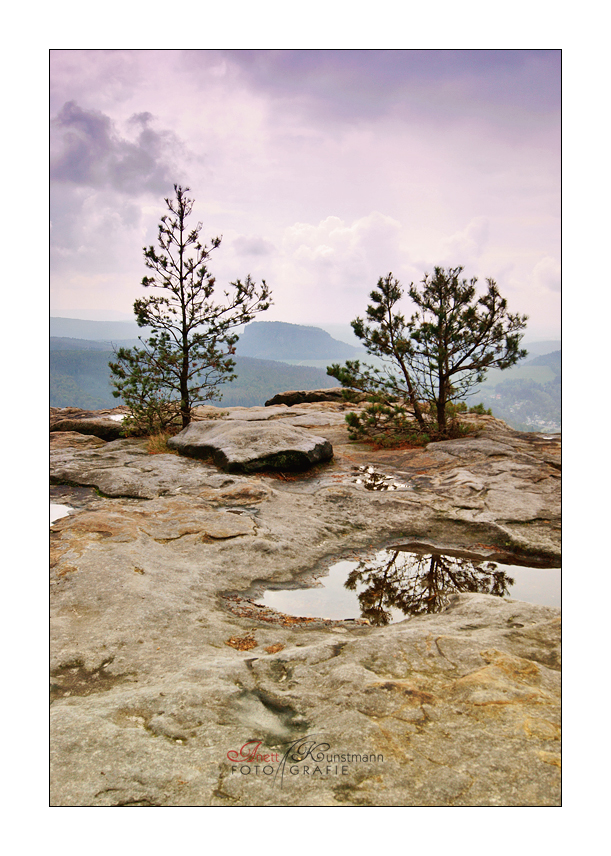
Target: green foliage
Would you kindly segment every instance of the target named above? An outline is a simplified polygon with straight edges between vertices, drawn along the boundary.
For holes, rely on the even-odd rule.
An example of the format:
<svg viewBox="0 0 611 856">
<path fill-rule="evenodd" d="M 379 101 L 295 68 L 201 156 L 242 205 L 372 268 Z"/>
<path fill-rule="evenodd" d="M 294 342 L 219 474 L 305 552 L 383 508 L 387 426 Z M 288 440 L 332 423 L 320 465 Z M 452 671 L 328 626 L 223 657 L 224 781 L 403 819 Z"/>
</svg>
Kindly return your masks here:
<svg viewBox="0 0 611 856">
<path fill-rule="evenodd" d="M 224 291 L 223 302 L 215 303 L 215 280 L 207 266 L 210 255 L 221 244 L 221 237 L 213 238 L 209 247 L 200 243 L 201 222 L 192 229 L 186 225 L 194 204 L 187 194 L 190 189 L 175 185 L 175 199 L 165 199 L 170 215 L 162 215 L 158 230 L 158 249 L 152 246 L 144 249 L 145 266 L 154 274 L 143 278 L 142 285 L 147 289 L 156 289 L 158 293 L 135 301 L 134 310 L 139 327 L 152 327 L 153 333 L 141 348 L 118 349 L 115 362 L 109 362 L 117 397 L 121 397 L 132 410 L 134 430 L 148 432 L 152 424 L 160 432 L 175 422 L 178 412 L 183 428 L 190 423 L 193 406 L 222 397 L 217 387 L 235 378 L 233 357 L 238 336 L 233 331 L 236 327 L 251 321 L 256 313 L 266 310 L 272 302 L 265 280 L 257 287 L 250 277 L 231 283 L 232 291 Z"/>
<path fill-rule="evenodd" d="M 123 420 L 124 434 L 129 435 L 144 435 L 163 434 L 179 423 L 180 415 L 179 403 L 172 395 L 172 384 L 167 382 L 173 355 L 161 347 L 153 348 L 149 341 L 142 349 L 136 348 L 131 349 L 119 348 L 115 353 L 116 361 L 110 361 L 109 366 L 113 375 L 113 396 L 122 400 L 130 409 L 130 415 Z"/>
<path fill-rule="evenodd" d="M 352 437 L 368 436 L 375 438 L 416 430 L 434 437 L 454 436 L 463 431 L 455 415 L 465 409 L 463 399 L 473 387 L 482 382 L 489 368 L 506 369 L 527 354 L 519 346 L 527 316 L 510 315 L 493 279 L 487 279 L 487 292 L 478 297 L 476 291 L 477 279 L 461 280 L 462 267 L 444 269 L 436 266 L 432 278 L 427 273 L 419 286 L 410 285 L 409 296 L 417 309 L 408 321 L 396 307 L 404 295 L 403 288 L 391 273 L 379 279 L 375 290 L 371 292 L 365 320 L 358 318 L 351 322 L 355 335 L 362 340 L 369 354 L 382 359 L 384 368 L 363 367 L 356 361 L 328 366 L 327 373 L 338 380 L 346 390 L 346 399 L 354 398 L 354 389 L 367 395 L 367 406 L 348 423 Z"/>
<path fill-rule="evenodd" d="M 473 414 L 486 415 L 492 416 L 492 409 L 485 409 L 484 404 L 481 402 L 476 405 L 469 407 L 468 412 Z"/>
</svg>

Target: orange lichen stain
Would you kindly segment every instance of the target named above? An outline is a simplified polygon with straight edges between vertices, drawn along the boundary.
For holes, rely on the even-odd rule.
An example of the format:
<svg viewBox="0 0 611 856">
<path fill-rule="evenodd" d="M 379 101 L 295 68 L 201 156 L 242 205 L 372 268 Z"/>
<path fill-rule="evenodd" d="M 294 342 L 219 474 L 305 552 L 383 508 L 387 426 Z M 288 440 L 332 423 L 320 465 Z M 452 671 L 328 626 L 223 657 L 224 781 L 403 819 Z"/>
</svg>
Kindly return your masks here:
<svg viewBox="0 0 611 856">
<path fill-rule="evenodd" d="M 488 649 L 480 652 L 482 659 L 489 664 L 493 665 L 500 669 L 506 674 L 511 677 L 520 680 L 526 680 L 540 675 L 540 670 L 537 664 L 532 661 L 518 657 L 493 649 Z"/>
<path fill-rule="evenodd" d="M 560 738 L 561 730 L 559 726 L 545 719 L 530 717 L 525 718 L 522 724 L 522 728 L 528 737 L 533 737 L 544 740 L 556 740 Z"/>
<path fill-rule="evenodd" d="M 283 626 L 290 626 L 302 623 L 307 623 L 314 622 L 316 618 L 304 617 L 282 616 L 281 622 Z"/>
</svg>

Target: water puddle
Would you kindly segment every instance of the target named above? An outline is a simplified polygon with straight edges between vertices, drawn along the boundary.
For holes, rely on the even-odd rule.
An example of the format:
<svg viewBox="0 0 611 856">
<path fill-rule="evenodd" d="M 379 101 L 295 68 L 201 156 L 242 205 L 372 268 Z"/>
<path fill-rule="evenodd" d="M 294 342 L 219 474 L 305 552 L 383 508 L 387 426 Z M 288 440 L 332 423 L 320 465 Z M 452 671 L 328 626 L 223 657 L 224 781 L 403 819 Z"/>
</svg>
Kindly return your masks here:
<svg viewBox="0 0 611 856">
<path fill-rule="evenodd" d="M 404 490 L 410 488 L 407 484 L 396 481 L 393 476 L 384 474 L 378 471 L 372 466 L 359 466 L 357 470 L 359 474 L 355 479 L 355 483 L 363 485 L 364 488 L 374 491 L 383 491 Z"/>
<path fill-rule="evenodd" d="M 110 420 L 115 421 L 121 422 L 122 421 L 126 418 L 124 414 L 113 414 L 108 417 Z"/>
<path fill-rule="evenodd" d="M 448 604 L 449 596 L 461 592 L 478 592 L 543 605 L 560 607 L 560 568 L 535 567 L 501 563 L 468 553 L 416 552 L 400 548 L 390 548 L 379 552 L 374 557 L 358 561 L 342 561 L 332 566 L 327 576 L 321 577 L 310 588 L 283 590 L 267 590 L 261 598 L 253 599 L 255 603 L 289 615 L 337 620 L 366 619 L 371 625 L 384 625 L 401 621 L 411 616 L 439 612 Z"/>
<path fill-rule="evenodd" d="M 72 507 L 62 504 L 50 503 L 50 523 L 51 525 L 57 520 L 70 514 L 74 510 Z"/>
</svg>

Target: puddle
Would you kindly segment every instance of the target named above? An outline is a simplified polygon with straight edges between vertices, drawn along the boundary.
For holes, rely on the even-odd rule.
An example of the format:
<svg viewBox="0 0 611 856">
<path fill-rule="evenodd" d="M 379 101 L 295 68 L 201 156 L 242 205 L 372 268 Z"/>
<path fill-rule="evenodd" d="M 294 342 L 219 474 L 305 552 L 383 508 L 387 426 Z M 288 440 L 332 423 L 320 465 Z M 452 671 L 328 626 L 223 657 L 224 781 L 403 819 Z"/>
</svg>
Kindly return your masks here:
<svg viewBox="0 0 611 856">
<path fill-rule="evenodd" d="M 50 503 L 50 523 L 51 525 L 57 520 L 70 514 L 74 510 L 72 507 L 65 505 L 53 503 Z"/>
<path fill-rule="evenodd" d="M 357 470 L 359 474 L 355 479 L 355 484 L 360 484 L 368 490 L 383 491 L 404 490 L 410 488 L 407 484 L 396 481 L 393 476 L 384 474 L 378 471 L 372 466 L 360 466 Z"/>
<path fill-rule="evenodd" d="M 328 576 L 320 577 L 312 587 L 303 589 L 268 590 L 254 602 L 286 614 L 335 620 L 366 619 L 373 625 L 384 625 L 404 620 L 410 616 L 438 612 L 447 606 L 450 595 L 460 592 L 478 592 L 543 605 L 560 607 L 560 568 L 545 568 L 506 564 L 463 553 L 414 552 L 398 548 L 391 548 L 377 553 L 373 558 L 359 561 L 342 561 L 330 567 Z"/>
<path fill-rule="evenodd" d="M 110 420 L 117 421 L 122 421 L 126 418 L 124 414 L 113 414 L 115 415 L 111 415 L 108 417 Z"/>
</svg>

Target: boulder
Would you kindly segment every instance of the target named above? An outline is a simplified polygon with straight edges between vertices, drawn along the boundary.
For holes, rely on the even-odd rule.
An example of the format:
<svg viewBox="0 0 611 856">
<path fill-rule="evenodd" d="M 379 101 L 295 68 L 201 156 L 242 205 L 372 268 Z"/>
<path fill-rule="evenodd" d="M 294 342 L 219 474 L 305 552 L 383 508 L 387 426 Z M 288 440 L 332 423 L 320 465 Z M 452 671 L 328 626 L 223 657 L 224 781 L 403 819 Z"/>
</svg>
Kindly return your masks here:
<svg viewBox="0 0 611 856">
<path fill-rule="evenodd" d="M 109 441 L 115 440 L 123 436 L 123 431 L 121 422 L 101 417 L 103 418 L 72 418 L 60 419 L 50 426 L 50 432 L 77 432 L 81 434 L 93 435 L 103 440 Z"/>
<path fill-rule="evenodd" d="M 50 449 L 83 449 L 101 447 L 105 445 L 105 441 L 97 436 L 90 434 L 84 434 L 74 431 L 54 431 L 51 428 L 50 441 Z"/>
<path fill-rule="evenodd" d="M 90 411 L 77 408 L 50 408 L 50 432 L 78 432 L 79 434 L 95 436 L 105 441 L 115 440 L 123 436 L 122 421 L 117 417 L 125 417 L 129 411 L 124 405 L 117 408 L 97 411 Z"/>
<path fill-rule="evenodd" d="M 192 423 L 179 434 L 168 441 L 168 446 L 183 455 L 196 458 L 212 457 L 215 463 L 227 472 L 253 472 L 265 469 L 296 471 L 304 470 L 319 462 L 330 460 L 333 456 L 333 448 L 327 439 L 313 435 L 307 431 L 275 421 L 269 423 L 236 421 L 218 421 L 213 424 Z"/>
<path fill-rule="evenodd" d="M 326 389 L 297 391 L 287 391 L 276 395 L 272 398 L 265 402 L 265 406 L 269 406 L 283 404 L 290 406 L 310 402 L 321 402 L 330 401 L 344 403 L 341 386 Z"/>
</svg>

